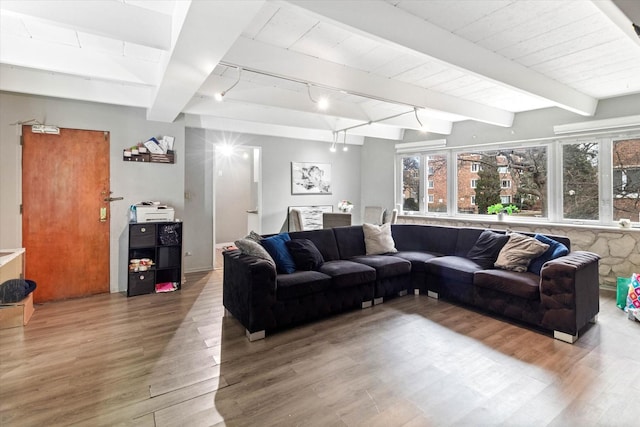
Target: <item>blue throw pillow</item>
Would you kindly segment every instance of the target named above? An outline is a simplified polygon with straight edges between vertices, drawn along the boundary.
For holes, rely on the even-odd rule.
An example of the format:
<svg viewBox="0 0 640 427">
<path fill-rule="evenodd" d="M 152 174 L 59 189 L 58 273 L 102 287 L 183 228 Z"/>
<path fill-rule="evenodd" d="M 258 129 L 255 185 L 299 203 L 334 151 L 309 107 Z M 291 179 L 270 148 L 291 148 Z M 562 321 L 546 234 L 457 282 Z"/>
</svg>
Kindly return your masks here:
<svg viewBox="0 0 640 427">
<path fill-rule="evenodd" d="M 559 242 L 540 234 L 535 234 L 534 238 L 541 242 L 549 245 L 549 247 L 543 254 L 532 261 L 529 266 L 528 270 L 538 275 L 540 274 L 542 267 L 546 262 L 568 254 L 569 252 L 568 248 L 563 244 Z"/>
<path fill-rule="evenodd" d="M 276 265 L 276 268 L 279 273 L 290 274 L 296 271 L 295 263 L 286 245 L 286 242 L 291 240 L 288 233 L 282 233 L 261 240 L 260 242 L 274 260 Z"/>
</svg>

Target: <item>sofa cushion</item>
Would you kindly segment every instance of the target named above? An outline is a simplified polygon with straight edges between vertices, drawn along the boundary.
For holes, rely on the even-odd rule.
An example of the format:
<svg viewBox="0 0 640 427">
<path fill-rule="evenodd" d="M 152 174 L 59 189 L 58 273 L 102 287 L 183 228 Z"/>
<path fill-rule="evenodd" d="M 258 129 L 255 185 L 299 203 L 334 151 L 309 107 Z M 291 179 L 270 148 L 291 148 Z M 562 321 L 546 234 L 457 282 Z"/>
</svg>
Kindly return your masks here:
<svg viewBox="0 0 640 427">
<path fill-rule="evenodd" d="M 569 252 L 568 248 L 562 243 L 540 234 L 535 234 L 534 238 L 545 244 L 549 245 L 549 248 L 540 256 L 532 260 L 527 270 L 539 276 L 543 265 L 548 261 L 567 255 Z"/>
<path fill-rule="evenodd" d="M 319 229 L 317 230 L 313 230 L 294 232 L 290 232 L 289 235 L 292 239 L 307 239 L 313 242 L 322 255 L 324 260 L 327 261 L 340 259 L 340 254 L 333 230 L 329 229 Z"/>
<path fill-rule="evenodd" d="M 425 263 L 426 261 L 436 257 L 437 255 L 425 252 L 413 251 L 399 251 L 390 255 L 402 258 L 407 260 L 411 262 L 411 267 L 412 271 L 421 272 L 425 271 Z"/>
<path fill-rule="evenodd" d="M 376 270 L 373 268 L 363 264 L 345 260 L 326 261 L 319 269 L 320 272 L 331 276 L 333 286 L 341 288 L 355 286 L 365 283 L 371 283 L 375 282 L 376 276 Z"/>
<path fill-rule="evenodd" d="M 475 244 L 482 232 L 486 230 L 479 228 L 460 228 L 457 233 L 456 240 L 455 250 L 453 254 L 462 257 L 466 257 L 469 252 Z"/>
<path fill-rule="evenodd" d="M 267 260 L 275 269 L 276 264 L 271 256 L 263 246 L 255 241 L 247 238 L 243 238 L 235 241 L 234 244 L 242 253 Z"/>
<path fill-rule="evenodd" d="M 491 268 L 496 261 L 500 251 L 509 239 L 508 235 L 495 232 L 489 230 L 485 230 L 480 235 L 473 246 L 467 254 L 467 258 L 471 259 L 475 261 L 486 269 Z"/>
<path fill-rule="evenodd" d="M 545 252 L 550 247 L 532 237 L 517 233 L 510 233 L 508 241 L 501 250 L 494 265 L 495 267 L 507 270 L 519 272 L 525 272 L 532 260 Z"/>
<path fill-rule="evenodd" d="M 293 239 L 285 243 L 293 259 L 296 266 L 296 270 L 304 271 L 313 270 L 317 270 L 324 261 L 322 255 L 312 241 L 307 239 Z"/>
<path fill-rule="evenodd" d="M 283 274 L 289 274 L 294 272 L 296 268 L 295 263 L 288 250 L 286 244 L 286 242 L 290 240 L 288 233 L 283 233 L 262 239 L 260 242 L 275 261 L 277 272 Z"/>
<path fill-rule="evenodd" d="M 334 233 L 337 244 L 339 250 L 340 258 L 344 260 L 357 256 L 365 255 L 366 252 L 364 240 L 363 226 L 349 226 L 347 227 L 339 227 L 331 229 Z"/>
<path fill-rule="evenodd" d="M 375 268 L 376 272 L 376 279 L 398 276 L 411 273 L 411 262 L 407 260 L 398 257 L 382 255 L 369 255 L 364 256 L 351 258 L 350 261 L 361 263 L 369 266 Z"/>
<path fill-rule="evenodd" d="M 281 274 L 276 277 L 276 295 L 277 299 L 282 300 L 292 299 L 324 291 L 331 286 L 331 277 L 316 271 L 297 271 L 290 274 Z"/>
<path fill-rule="evenodd" d="M 409 224 L 393 224 L 391 228 L 395 246 L 398 251 L 406 251 L 427 252 L 442 255 L 453 255 L 456 247 L 458 228 L 431 225 Z"/>
<path fill-rule="evenodd" d="M 540 277 L 532 273 L 528 272 L 520 273 L 511 271 L 496 269 L 478 271 L 474 275 L 474 285 L 507 294 L 530 300 L 536 300 L 540 299 L 540 291 L 539 289 Z"/>
<path fill-rule="evenodd" d="M 485 269 L 481 265 L 472 260 L 463 257 L 455 256 L 445 256 L 441 257 L 436 257 L 425 262 L 426 271 L 431 274 L 465 283 L 472 284 L 474 272 Z"/>
<path fill-rule="evenodd" d="M 393 238 L 391 234 L 391 224 L 389 223 L 378 225 L 366 223 L 362 225 L 366 252 L 366 255 L 376 255 L 397 252 Z"/>
</svg>

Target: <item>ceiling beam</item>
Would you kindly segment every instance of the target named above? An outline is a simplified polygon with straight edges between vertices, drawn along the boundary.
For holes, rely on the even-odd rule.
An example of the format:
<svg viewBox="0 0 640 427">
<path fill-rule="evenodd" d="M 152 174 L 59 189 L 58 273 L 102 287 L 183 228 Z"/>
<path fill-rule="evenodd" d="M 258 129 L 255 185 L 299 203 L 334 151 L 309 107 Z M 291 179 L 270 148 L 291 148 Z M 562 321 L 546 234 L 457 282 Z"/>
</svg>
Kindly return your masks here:
<svg viewBox="0 0 640 427">
<path fill-rule="evenodd" d="M 429 90 L 410 84 L 377 76 L 366 72 L 298 53 L 246 38 L 241 36 L 224 57 L 224 62 L 247 69 L 295 80 L 309 82 L 317 86 L 329 88 L 338 91 L 342 90 L 352 94 L 398 104 L 443 111 L 465 117 L 469 119 L 500 126 L 508 127 L 512 125 L 514 116 L 511 112 Z"/>
<path fill-rule="evenodd" d="M 129 5 L 120 1 L 93 1 L 59 0 L 54 2 L 45 0 L 2 0 L 1 9 L 47 21 L 70 29 L 146 46 L 163 50 L 169 50 L 171 38 L 171 16 L 136 6 Z"/>
<path fill-rule="evenodd" d="M 595 1 L 591 0 L 594 5 L 632 41 L 637 45 L 640 45 L 640 38 L 635 32 L 632 26 L 632 22 L 640 26 L 640 4 L 637 0 L 629 1 L 613 0 L 615 1 L 599 0 Z"/>
<path fill-rule="evenodd" d="M 147 113 L 147 119 L 152 120 L 170 122 L 174 120 L 204 82 L 233 43 L 263 5 L 265 1 L 242 1 L 222 0 L 220 1 L 206 1 L 176 2 L 174 20 L 176 39 L 172 50 L 167 56 L 163 74 L 151 105 Z M 182 22 L 175 22 L 182 18 Z"/>
<path fill-rule="evenodd" d="M 39 69 L 59 73 L 135 84 L 156 85 L 158 80 L 157 63 L 122 56 L 110 55 L 68 45 L 50 43 L 44 40 L 22 37 L 4 33 L 0 39 L 0 63 L 28 68 Z"/>
<path fill-rule="evenodd" d="M 148 106 L 152 92 L 151 87 L 139 85 L 130 85 L 109 81 L 90 79 L 74 76 L 0 64 L 0 90 L 4 91 L 59 98 L 144 108 Z"/>
<path fill-rule="evenodd" d="M 500 85 L 548 100 L 558 107 L 589 117 L 594 114 L 597 106 L 597 100 L 533 70 L 527 68 L 517 63 L 404 11 L 385 1 L 368 1 L 364 11 L 362 1 L 344 0 L 338 2 L 311 0 L 305 1 L 291 0 L 286 2 L 315 17 L 329 20 L 343 28 L 353 31 L 414 53 L 425 55 L 482 77 L 490 79 Z"/>
</svg>

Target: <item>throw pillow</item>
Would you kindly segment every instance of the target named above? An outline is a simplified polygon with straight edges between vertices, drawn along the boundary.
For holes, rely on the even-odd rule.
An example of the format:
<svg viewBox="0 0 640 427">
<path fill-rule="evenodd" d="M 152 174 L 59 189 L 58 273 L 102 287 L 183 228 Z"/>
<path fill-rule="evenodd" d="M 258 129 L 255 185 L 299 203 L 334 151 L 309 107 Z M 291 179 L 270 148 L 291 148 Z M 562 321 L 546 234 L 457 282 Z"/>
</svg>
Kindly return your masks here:
<svg viewBox="0 0 640 427">
<path fill-rule="evenodd" d="M 324 258 L 313 242 L 307 239 L 293 239 L 285 243 L 295 263 L 296 269 L 305 271 L 316 270 L 324 263 Z"/>
<path fill-rule="evenodd" d="M 501 250 L 509 239 L 508 235 L 495 232 L 489 230 L 485 230 L 480 235 L 474 245 L 467 254 L 467 258 L 473 260 L 478 264 L 487 269 L 493 266 Z"/>
<path fill-rule="evenodd" d="M 245 238 L 253 241 L 259 243 L 263 240 L 263 237 L 259 234 L 252 230 Z"/>
<path fill-rule="evenodd" d="M 264 247 L 254 241 L 247 238 L 243 238 L 235 241 L 234 243 L 239 250 L 243 253 L 249 255 L 264 259 L 275 267 L 276 265 L 273 259 Z"/>
<path fill-rule="evenodd" d="M 546 262 L 568 254 L 569 252 L 568 248 L 563 244 L 557 241 L 540 234 L 536 234 L 533 238 L 550 246 L 543 254 L 531 261 L 531 263 L 528 270 L 538 275 L 540 275 L 542 267 Z"/>
<path fill-rule="evenodd" d="M 366 253 L 368 255 L 391 253 L 397 252 L 394 241 L 391 234 L 391 224 L 387 223 L 379 225 L 364 223 L 363 226 L 363 230 L 365 243 Z"/>
<path fill-rule="evenodd" d="M 539 256 L 549 248 L 549 245 L 542 243 L 534 238 L 517 233 L 511 233 L 507 242 L 501 250 L 495 263 L 495 267 L 516 272 L 526 272 L 531 260 Z"/>
<path fill-rule="evenodd" d="M 288 233 L 282 233 L 266 238 L 262 239 L 260 243 L 267 251 L 271 255 L 275 262 L 277 271 L 284 274 L 290 274 L 296 271 L 295 263 L 286 245 L 286 242 L 291 240 Z"/>
</svg>

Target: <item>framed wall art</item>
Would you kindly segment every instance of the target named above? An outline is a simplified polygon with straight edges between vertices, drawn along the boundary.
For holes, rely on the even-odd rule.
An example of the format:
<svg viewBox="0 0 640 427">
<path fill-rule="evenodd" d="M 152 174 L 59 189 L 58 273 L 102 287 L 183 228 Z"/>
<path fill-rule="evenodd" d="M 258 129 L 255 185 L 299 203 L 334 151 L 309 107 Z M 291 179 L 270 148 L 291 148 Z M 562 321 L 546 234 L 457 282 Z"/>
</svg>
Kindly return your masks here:
<svg viewBox="0 0 640 427">
<path fill-rule="evenodd" d="M 303 194 L 331 194 L 331 164 L 327 163 L 305 162 L 291 162 L 291 191 L 292 195 Z"/>
</svg>

